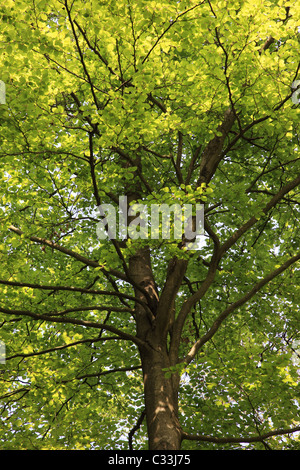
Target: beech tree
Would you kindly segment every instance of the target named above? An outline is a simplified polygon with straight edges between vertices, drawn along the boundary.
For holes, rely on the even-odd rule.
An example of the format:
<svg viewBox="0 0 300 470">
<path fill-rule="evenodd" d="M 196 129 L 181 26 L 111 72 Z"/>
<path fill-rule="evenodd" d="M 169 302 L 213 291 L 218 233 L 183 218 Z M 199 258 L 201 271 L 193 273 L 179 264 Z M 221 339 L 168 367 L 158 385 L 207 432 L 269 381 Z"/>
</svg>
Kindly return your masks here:
<svg viewBox="0 0 300 470">
<path fill-rule="evenodd" d="M 0 108 L 1 205 L 0 332 L 3 352 L 0 367 L 1 422 L 1 449 L 148 449 L 155 450 L 248 449 L 300 449 L 299 432 L 299 203 L 299 136 L 300 4 L 294 1 L 212 0 L 125 0 L 6 0 L 1 9 L 0 49 L 2 97 Z M 202 204 L 204 208 L 204 232 L 190 250 L 185 232 L 181 238 L 141 236 L 142 230 L 151 230 L 150 220 L 142 225 L 138 212 L 129 212 L 135 202 L 145 205 Z M 132 236 L 99 237 L 100 205 L 109 204 L 117 210 L 121 196 L 128 199 L 128 225 L 137 229 Z"/>
</svg>

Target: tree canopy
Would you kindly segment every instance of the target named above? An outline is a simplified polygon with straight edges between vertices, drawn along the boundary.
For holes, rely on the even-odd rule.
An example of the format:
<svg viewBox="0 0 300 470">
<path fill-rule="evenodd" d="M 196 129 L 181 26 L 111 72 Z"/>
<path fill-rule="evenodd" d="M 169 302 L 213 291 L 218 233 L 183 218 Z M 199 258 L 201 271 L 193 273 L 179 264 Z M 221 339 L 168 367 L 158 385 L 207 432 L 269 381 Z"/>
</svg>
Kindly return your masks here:
<svg viewBox="0 0 300 470">
<path fill-rule="evenodd" d="M 1 232 L 0 251 L 0 338 L 7 354 L 0 367 L 1 424 L 0 439 L 2 449 L 282 449 L 300 449 L 299 390 L 300 327 L 299 322 L 299 217 L 300 151 L 299 147 L 300 5 L 298 1 L 213 0 L 118 0 L 6 0 L 0 12 L 0 62 L 1 66 L 0 143 Z M 96 233 L 101 219 L 97 208 L 105 203 L 117 207 L 122 196 L 131 204 L 204 204 L 204 231 L 197 249 L 187 249 L 186 238 L 139 237 L 138 227 L 135 237 L 100 238 Z"/>
</svg>

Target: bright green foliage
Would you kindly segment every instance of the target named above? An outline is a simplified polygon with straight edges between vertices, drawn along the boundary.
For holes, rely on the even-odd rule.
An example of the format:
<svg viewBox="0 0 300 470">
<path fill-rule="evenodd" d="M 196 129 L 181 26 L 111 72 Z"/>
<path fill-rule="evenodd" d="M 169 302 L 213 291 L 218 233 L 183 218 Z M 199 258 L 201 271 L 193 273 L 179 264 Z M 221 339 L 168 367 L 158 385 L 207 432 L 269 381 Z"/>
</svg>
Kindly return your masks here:
<svg viewBox="0 0 300 470">
<path fill-rule="evenodd" d="M 209 289 L 192 307 L 186 319 L 180 341 L 180 363 L 165 372 L 168 376 L 180 369 L 181 379 L 179 418 L 184 431 L 190 435 L 236 438 L 236 442 L 214 443 L 207 439 L 183 440 L 182 449 L 264 449 L 300 449 L 298 433 L 282 434 L 260 442 L 243 443 L 243 439 L 299 426 L 299 366 L 296 342 L 300 340 L 299 317 L 299 266 L 296 259 L 227 316 L 215 334 L 188 360 L 193 345 L 208 332 L 221 313 L 245 296 L 255 285 L 299 253 L 299 181 L 265 212 L 266 205 L 299 174 L 299 106 L 291 101 L 291 85 L 299 76 L 300 52 L 299 42 L 300 4 L 295 0 L 183 1 L 109 0 L 6 0 L 0 12 L 0 78 L 6 85 L 6 104 L 0 104 L 0 210 L 1 230 L 0 253 L 0 338 L 6 345 L 7 362 L 0 365 L 1 426 L 0 449 L 128 449 L 128 437 L 143 409 L 143 383 L 135 332 L 133 290 L 124 279 L 124 265 L 139 246 L 150 245 L 153 270 L 160 293 L 165 283 L 168 262 L 174 254 L 189 259 L 186 275 L 177 295 L 176 314 L 204 281 L 217 242 L 221 245 L 254 216 L 256 220 L 225 251 Z M 200 251 L 183 252 L 173 240 L 131 240 L 117 251 L 111 240 L 97 240 L 98 204 L 118 201 L 119 196 L 137 191 L 143 203 L 204 202 L 211 233 L 207 230 Z M 222 157 L 210 183 L 199 185 L 201 156 L 213 138 L 222 136 L 219 127 L 228 108 L 234 111 L 235 120 L 221 148 Z M 134 435 L 134 449 L 147 448 L 146 427 L 144 423 Z"/>
</svg>

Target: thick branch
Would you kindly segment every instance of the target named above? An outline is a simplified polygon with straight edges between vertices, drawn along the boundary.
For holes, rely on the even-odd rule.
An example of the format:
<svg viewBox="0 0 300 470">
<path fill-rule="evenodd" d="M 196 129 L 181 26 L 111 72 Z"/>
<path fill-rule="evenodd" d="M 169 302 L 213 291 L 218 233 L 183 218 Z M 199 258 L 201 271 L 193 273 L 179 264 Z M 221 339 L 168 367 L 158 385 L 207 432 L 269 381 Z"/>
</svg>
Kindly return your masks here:
<svg viewBox="0 0 300 470">
<path fill-rule="evenodd" d="M 169 263 L 166 280 L 160 298 L 159 304 L 157 310 L 156 326 L 161 335 L 163 339 L 172 326 L 174 319 L 174 314 L 175 310 L 174 306 L 176 296 L 180 287 L 186 271 L 188 263 L 188 261 L 183 259 L 178 259 L 174 256 Z"/>
<path fill-rule="evenodd" d="M 208 184 L 212 178 L 218 166 L 224 155 L 222 151 L 225 140 L 228 134 L 232 127 L 236 117 L 234 111 L 230 108 L 225 112 L 224 120 L 221 125 L 217 129 L 217 133 L 213 139 L 208 143 L 201 156 L 200 170 L 200 174 L 197 183 L 197 187 L 204 183 Z"/>
<path fill-rule="evenodd" d="M 143 341 L 136 337 L 132 335 L 122 331 L 110 325 L 89 321 L 78 319 L 62 317 L 54 317 L 50 315 L 46 314 L 37 314 L 33 312 L 26 310 L 13 310 L 0 307 L 0 312 L 1 312 L 7 315 L 27 316 L 36 320 L 42 320 L 54 323 L 72 324 L 82 326 L 88 328 L 92 328 L 104 330 L 109 331 L 115 334 L 121 338 L 127 340 L 131 341 L 138 346 L 143 347 L 147 346 Z"/>
<path fill-rule="evenodd" d="M 115 296 L 121 299 L 126 299 L 141 303 L 145 307 L 147 307 L 145 303 L 139 299 L 133 296 L 117 291 L 100 290 L 85 288 L 75 287 L 71 286 L 49 285 L 43 285 L 32 283 L 9 281 L 1 279 L 0 284 L 6 285 L 14 287 L 26 287 L 34 289 L 56 291 L 67 291 L 85 293 L 83 294 L 100 295 Z M 108 309 L 113 310 L 110 306 Z"/>
</svg>

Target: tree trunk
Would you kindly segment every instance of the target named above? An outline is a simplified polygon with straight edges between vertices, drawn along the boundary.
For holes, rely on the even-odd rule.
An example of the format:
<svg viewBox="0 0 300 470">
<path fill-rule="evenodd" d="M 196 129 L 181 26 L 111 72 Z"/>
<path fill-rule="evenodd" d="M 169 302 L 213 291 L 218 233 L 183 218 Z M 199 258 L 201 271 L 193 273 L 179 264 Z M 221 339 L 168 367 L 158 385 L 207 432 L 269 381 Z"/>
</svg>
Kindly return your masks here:
<svg viewBox="0 0 300 470">
<path fill-rule="evenodd" d="M 144 341 L 145 346 L 140 346 L 140 352 L 144 381 L 144 392 L 149 444 L 149 450 L 180 450 L 182 433 L 178 419 L 178 393 L 179 379 L 176 373 L 169 378 L 165 378 L 166 369 L 173 365 L 167 350 L 167 332 L 171 323 L 168 318 L 173 317 L 173 303 L 168 296 L 164 310 L 159 301 L 151 266 L 149 248 L 139 250 L 130 258 L 129 267 L 130 278 L 135 283 L 135 297 L 144 303 L 136 302 L 135 313 L 137 336 Z M 155 314 L 162 310 L 166 317 L 164 329 Z"/>
<path fill-rule="evenodd" d="M 141 352 L 144 380 L 144 390 L 149 446 L 149 450 L 179 450 L 181 445 L 182 435 L 181 428 L 178 419 L 178 379 L 177 374 L 173 374 L 171 378 L 166 378 L 164 369 L 169 367 L 169 363 L 168 354 L 163 349 L 157 340 L 157 346 L 152 338 L 152 348 Z"/>
</svg>

